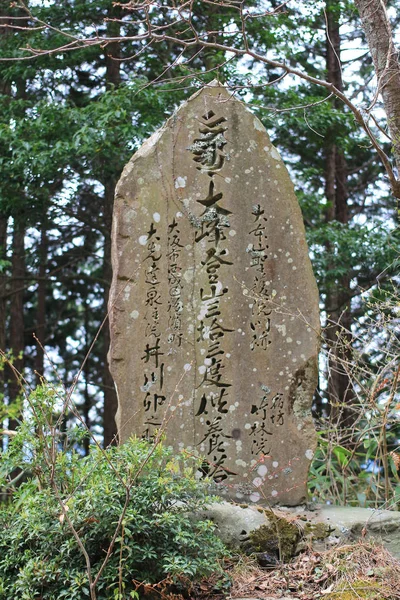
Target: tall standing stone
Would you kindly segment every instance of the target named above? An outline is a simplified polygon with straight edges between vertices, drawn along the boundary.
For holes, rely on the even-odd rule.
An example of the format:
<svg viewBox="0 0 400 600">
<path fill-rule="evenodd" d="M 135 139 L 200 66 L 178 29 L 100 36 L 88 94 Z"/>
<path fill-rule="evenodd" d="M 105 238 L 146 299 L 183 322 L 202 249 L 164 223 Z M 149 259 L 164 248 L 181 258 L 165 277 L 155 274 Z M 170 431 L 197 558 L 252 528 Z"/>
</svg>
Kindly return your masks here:
<svg viewBox="0 0 400 600">
<path fill-rule="evenodd" d="M 217 482 L 219 492 L 244 501 L 277 503 L 295 505 L 305 500 L 307 472 L 317 442 L 311 416 L 312 395 L 316 386 L 319 320 L 318 293 L 308 254 L 302 217 L 287 170 L 259 120 L 224 88 L 215 83 L 192 96 L 165 124 L 144 143 L 125 168 L 117 188 L 113 229 L 113 280 L 110 298 L 111 344 L 109 360 L 119 399 L 117 421 L 121 442 L 133 434 L 150 437 L 167 423 L 167 441 L 175 447 L 205 456 L 203 471 Z"/>
</svg>

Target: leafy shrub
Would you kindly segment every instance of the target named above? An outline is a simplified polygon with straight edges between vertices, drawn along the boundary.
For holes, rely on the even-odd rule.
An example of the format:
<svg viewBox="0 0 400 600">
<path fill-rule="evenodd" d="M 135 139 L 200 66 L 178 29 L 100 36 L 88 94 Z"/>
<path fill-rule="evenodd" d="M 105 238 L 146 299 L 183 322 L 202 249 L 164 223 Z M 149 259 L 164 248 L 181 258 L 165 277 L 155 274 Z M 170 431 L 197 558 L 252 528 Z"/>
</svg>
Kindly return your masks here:
<svg viewBox="0 0 400 600">
<path fill-rule="evenodd" d="M 185 577 L 194 579 L 219 570 L 219 560 L 226 552 L 221 542 L 214 536 L 212 523 L 191 520 L 190 514 L 203 507 L 208 500 L 203 483 L 195 478 L 197 462 L 183 456 L 173 456 L 170 449 L 134 438 L 122 446 L 105 451 L 95 447 L 85 459 L 72 449 L 60 449 L 51 409 L 47 408 L 47 416 L 41 411 L 41 422 L 32 430 L 32 423 L 37 417 L 24 422 L 3 457 L 3 466 L 5 470 L 18 463 L 31 471 L 29 478 L 15 491 L 11 502 L 0 508 L 0 600 L 84 600 L 88 598 L 99 600 L 137 598 L 138 582 L 175 581 Z M 49 393 L 42 390 L 36 393 L 36 414 L 41 399 Z M 101 570 L 95 586 L 89 587 Z M 103 571 L 101 565 L 109 553 Z M 48 432 L 51 417 L 53 425 Z"/>
</svg>

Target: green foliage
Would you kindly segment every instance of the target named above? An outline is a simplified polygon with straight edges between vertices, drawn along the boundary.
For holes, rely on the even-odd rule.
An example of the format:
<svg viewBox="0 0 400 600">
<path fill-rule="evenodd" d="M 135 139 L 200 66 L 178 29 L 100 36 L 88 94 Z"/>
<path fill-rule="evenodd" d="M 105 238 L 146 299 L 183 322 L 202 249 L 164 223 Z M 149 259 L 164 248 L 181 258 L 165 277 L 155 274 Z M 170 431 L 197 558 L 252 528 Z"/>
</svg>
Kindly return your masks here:
<svg viewBox="0 0 400 600">
<path fill-rule="evenodd" d="M 318 432 L 318 447 L 311 465 L 309 483 L 310 494 L 316 501 L 372 507 L 396 508 L 400 503 L 399 403 L 398 399 L 399 373 L 398 358 L 400 354 L 399 339 L 399 299 L 397 282 L 388 280 L 385 287 L 375 287 L 365 300 L 354 331 L 362 333 L 355 336 L 347 367 L 355 395 L 352 406 L 355 421 L 346 430 L 340 431 L 328 420 L 324 423 L 325 428 Z M 338 343 L 342 343 L 339 334 Z"/>
<path fill-rule="evenodd" d="M 73 449 L 77 438 L 77 430 L 62 432 L 62 413 L 59 408 L 64 399 L 57 391 L 42 386 L 29 397 L 30 414 L 10 443 L 1 463 L 3 486 L 7 481 L 7 475 L 17 467 L 25 472 L 26 481 L 15 492 L 10 503 L 2 506 L 0 514 L 0 599 L 84 600 L 89 597 L 89 580 L 84 556 L 73 534 L 73 529 L 86 550 L 91 566 L 91 578 L 95 577 L 109 551 L 110 555 L 96 587 L 96 600 L 134 598 L 138 582 L 156 583 L 167 578 L 169 582 L 187 577 L 193 579 L 219 570 L 219 559 L 226 553 L 223 545 L 213 534 L 213 524 L 193 521 L 190 514 L 204 506 L 207 499 L 204 484 L 196 479 L 197 461 L 182 456 L 173 456 L 170 449 L 138 439 L 132 439 L 122 446 L 104 451 L 96 446 L 86 459 Z"/>
</svg>

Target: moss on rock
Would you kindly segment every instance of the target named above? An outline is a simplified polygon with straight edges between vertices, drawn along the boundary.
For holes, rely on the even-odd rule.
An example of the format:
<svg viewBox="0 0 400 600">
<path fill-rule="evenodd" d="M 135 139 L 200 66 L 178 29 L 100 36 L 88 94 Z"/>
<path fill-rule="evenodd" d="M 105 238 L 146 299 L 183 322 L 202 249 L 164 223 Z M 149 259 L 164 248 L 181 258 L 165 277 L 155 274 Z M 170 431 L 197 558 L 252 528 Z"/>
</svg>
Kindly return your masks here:
<svg viewBox="0 0 400 600">
<path fill-rule="evenodd" d="M 303 529 L 303 537 L 310 537 L 316 540 L 322 540 L 328 537 L 333 530 L 331 526 L 324 523 L 318 523 L 306 522 Z"/>
<path fill-rule="evenodd" d="M 382 600 L 384 596 L 382 594 L 382 587 L 378 582 L 364 579 L 360 579 L 350 583 L 346 582 L 341 582 L 335 590 L 325 595 L 325 600 Z"/>
<path fill-rule="evenodd" d="M 266 510 L 265 513 L 271 523 L 268 525 L 263 525 L 250 533 L 250 540 L 252 551 L 259 553 L 268 552 L 276 554 L 281 561 L 286 561 L 293 557 L 300 537 L 300 531 L 297 526 L 285 519 L 277 516 L 271 511 Z"/>
</svg>

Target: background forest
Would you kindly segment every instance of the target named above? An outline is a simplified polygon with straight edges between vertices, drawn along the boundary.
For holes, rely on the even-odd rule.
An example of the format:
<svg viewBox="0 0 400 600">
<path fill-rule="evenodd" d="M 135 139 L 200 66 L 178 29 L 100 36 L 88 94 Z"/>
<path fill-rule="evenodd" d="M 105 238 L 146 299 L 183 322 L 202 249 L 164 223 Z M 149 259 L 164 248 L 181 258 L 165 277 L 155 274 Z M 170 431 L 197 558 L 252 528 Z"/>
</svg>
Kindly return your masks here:
<svg viewBox="0 0 400 600">
<path fill-rule="evenodd" d="M 237 8 L 242 2 L 191 2 L 191 19 L 208 43 L 190 46 L 184 55 L 173 37 L 154 40 L 140 39 L 144 26 L 133 13 L 138 3 L 106 0 L 30 0 L 29 4 L 0 0 L 0 16 L 0 349 L 7 349 L 8 361 L 0 375 L 0 417 L 4 429 L 14 430 L 21 415 L 23 398 L 15 370 L 22 374 L 26 385 L 34 387 L 44 377 L 56 383 L 61 380 L 68 388 L 76 384 L 73 399 L 87 427 L 107 446 L 116 442 L 115 414 L 117 401 L 106 358 L 109 344 L 107 305 L 111 278 L 110 241 L 114 191 L 123 167 L 140 144 L 196 89 L 217 77 L 249 105 L 265 125 L 291 173 L 305 221 L 312 261 L 321 296 L 323 332 L 320 384 L 315 396 L 314 414 L 319 424 L 320 446 L 312 471 L 311 491 L 318 499 L 364 503 L 389 502 L 400 493 L 397 471 L 399 465 L 397 387 L 399 346 L 397 276 L 399 261 L 399 234 L 396 228 L 396 201 L 379 154 L 347 105 L 324 88 L 251 57 L 234 54 L 218 47 L 219 32 L 238 32 L 228 40 L 233 48 L 241 45 L 331 83 L 369 117 L 368 122 L 390 163 L 394 163 L 388 131 L 388 120 L 377 92 L 377 78 L 358 12 L 352 1 L 314 0 L 298 3 L 246 2 L 250 14 L 244 39 Z M 171 19 L 160 1 L 150 9 L 151 18 L 161 32 Z M 395 40 L 400 21 L 388 2 L 388 12 Z M 89 439 L 84 439 L 83 453 L 89 453 Z"/>
</svg>

